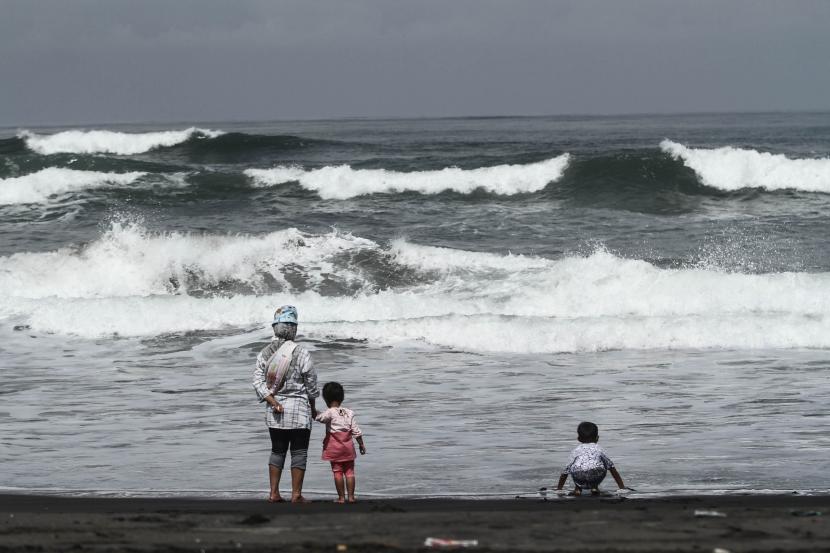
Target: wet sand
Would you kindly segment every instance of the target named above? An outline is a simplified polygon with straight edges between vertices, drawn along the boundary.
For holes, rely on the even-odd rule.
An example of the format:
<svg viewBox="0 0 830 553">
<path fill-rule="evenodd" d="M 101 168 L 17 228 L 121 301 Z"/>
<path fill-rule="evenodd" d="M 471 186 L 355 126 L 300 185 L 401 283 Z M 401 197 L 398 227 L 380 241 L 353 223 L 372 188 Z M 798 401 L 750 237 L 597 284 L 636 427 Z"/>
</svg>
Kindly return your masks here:
<svg viewBox="0 0 830 553">
<path fill-rule="evenodd" d="M 587 497 L 544 501 L 536 499 L 494 500 L 373 500 L 343 506 L 320 500 L 308 505 L 274 504 L 252 500 L 157 498 L 74 498 L 28 495 L 0 495 L 0 552 L 65 551 L 186 551 L 201 552 L 248 551 L 313 552 L 358 551 L 423 551 L 426 537 L 477 539 L 479 551 L 713 551 L 717 548 L 732 551 L 805 551 L 830 550 L 830 496 L 779 495 L 775 496 L 679 497 L 652 499 Z M 695 516 L 695 510 L 716 511 L 726 516 Z"/>
</svg>

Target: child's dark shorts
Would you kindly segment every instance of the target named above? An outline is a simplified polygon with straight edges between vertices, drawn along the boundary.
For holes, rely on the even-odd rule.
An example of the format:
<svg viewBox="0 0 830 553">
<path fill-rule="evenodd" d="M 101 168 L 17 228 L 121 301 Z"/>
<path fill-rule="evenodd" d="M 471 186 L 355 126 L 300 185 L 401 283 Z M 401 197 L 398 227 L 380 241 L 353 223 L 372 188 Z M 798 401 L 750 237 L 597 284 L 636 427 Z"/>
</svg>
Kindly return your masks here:
<svg viewBox="0 0 830 553">
<path fill-rule="evenodd" d="M 605 477 L 607 473 L 606 468 L 597 468 L 583 471 L 575 471 L 570 474 L 576 486 L 580 488 L 594 489 L 598 487 Z"/>
</svg>

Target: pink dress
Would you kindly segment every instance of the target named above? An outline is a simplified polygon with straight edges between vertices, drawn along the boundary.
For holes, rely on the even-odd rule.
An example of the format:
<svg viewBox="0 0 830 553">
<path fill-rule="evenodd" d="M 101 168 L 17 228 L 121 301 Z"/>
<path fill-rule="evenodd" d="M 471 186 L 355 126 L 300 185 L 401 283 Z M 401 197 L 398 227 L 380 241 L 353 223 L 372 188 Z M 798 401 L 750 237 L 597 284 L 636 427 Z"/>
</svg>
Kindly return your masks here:
<svg viewBox="0 0 830 553">
<path fill-rule="evenodd" d="M 363 435 L 356 421 L 354 413 L 350 409 L 342 407 L 329 408 L 318 415 L 315 420 L 326 424 L 326 435 L 323 442 L 323 448 L 322 459 L 333 462 L 343 462 L 355 460 L 356 455 L 352 439 Z"/>
</svg>

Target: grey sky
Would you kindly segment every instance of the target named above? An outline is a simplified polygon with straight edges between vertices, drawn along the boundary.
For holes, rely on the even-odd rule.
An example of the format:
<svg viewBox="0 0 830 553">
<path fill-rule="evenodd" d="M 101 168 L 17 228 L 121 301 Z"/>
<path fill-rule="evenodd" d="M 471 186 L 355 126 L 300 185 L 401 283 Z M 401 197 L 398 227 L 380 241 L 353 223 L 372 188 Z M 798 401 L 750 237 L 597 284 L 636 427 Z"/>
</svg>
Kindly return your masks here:
<svg viewBox="0 0 830 553">
<path fill-rule="evenodd" d="M 224 0 L 0 0 L 0 126 L 135 121 L 213 121 L 365 116 L 417 116 L 632 113 L 830 109 L 830 0 L 570 0 L 406 0 Z"/>
</svg>

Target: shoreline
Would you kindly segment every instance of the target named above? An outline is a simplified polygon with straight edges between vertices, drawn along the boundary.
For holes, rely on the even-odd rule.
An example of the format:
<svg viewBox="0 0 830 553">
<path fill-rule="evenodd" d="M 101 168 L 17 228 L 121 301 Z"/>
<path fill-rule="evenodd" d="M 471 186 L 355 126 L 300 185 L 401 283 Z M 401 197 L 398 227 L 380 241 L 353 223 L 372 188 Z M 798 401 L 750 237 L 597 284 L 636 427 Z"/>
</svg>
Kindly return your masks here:
<svg viewBox="0 0 830 553">
<path fill-rule="evenodd" d="M 830 495 L 753 495 L 664 497 L 660 498 L 584 497 L 565 500 L 517 499 L 365 499 L 354 505 L 335 505 L 327 499 L 304 505 L 270 504 L 263 500 L 150 497 L 131 498 L 75 497 L 0 493 L 0 552 L 72 550 L 117 551 L 235 551 L 273 549 L 283 551 L 357 551 L 420 551 L 427 537 L 478 541 L 479 551 L 712 551 L 717 548 L 733 551 L 811 551 L 830 548 Z"/>
</svg>

